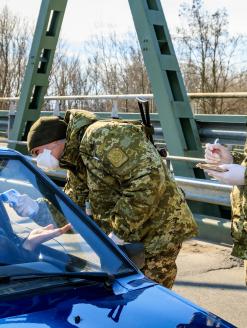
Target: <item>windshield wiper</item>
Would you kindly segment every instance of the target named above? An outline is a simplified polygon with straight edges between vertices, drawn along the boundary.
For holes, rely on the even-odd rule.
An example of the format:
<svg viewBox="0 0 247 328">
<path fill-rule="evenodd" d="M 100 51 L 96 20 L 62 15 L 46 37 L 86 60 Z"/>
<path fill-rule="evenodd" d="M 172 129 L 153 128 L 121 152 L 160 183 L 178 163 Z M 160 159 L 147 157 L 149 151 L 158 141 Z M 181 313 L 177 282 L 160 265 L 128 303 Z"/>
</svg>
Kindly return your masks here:
<svg viewBox="0 0 247 328">
<path fill-rule="evenodd" d="M 24 281 L 36 279 L 53 278 L 59 278 L 74 279 L 76 278 L 88 281 L 101 282 L 105 283 L 105 285 L 111 287 L 115 279 L 114 275 L 111 275 L 105 272 L 68 272 L 46 273 L 38 272 L 36 273 L 30 273 L 14 275 L 6 275 L 0 276 L 0 283 L 7 283 L 17 281 Z"/>
</svg>

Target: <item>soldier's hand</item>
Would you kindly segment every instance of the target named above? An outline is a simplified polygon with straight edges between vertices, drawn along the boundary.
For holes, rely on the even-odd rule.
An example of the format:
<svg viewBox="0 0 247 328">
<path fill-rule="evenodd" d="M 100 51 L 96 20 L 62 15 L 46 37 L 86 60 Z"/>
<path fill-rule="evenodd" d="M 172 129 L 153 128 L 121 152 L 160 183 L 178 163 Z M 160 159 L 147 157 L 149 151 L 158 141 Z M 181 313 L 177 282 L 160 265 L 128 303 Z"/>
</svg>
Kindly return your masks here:
<svg viewBox="0 0 247 328">
<path fill-rule="evenodd" d="M 38 213 L 39 207 L 39 206 L 36 200 L 34 200 L 27 195 L 25 194 L 21 195 L 16 196 L 16 198 L 17 204 L 14 206 L 13 207 L 17 214 L 22 217 L 29 217 L 34 215 Z"/>
<path fill-rule="evenodd" d="M 207 175 L 211 176 L 221 182 L 226 184 L 239 186 L 241 185 L 245 185 L 245 175 L 246 167 L 244 166 L 239 165 L 235 164 L 226 164 L 218 166 L 219 167 L 228 171 L 224 172 L 218 172 L 210 170 L 204 170 L 209 174 Z"/>
<path fill-rule="evenodd" d="M 222 145 L 217 143 L 215 144 L 211 144 L 207 143 L 205 149 L 205 158 L 207 163 L 212 164 L 232 164 L 233 162 L 233 158 L 228 148 Z"/>
</svg>

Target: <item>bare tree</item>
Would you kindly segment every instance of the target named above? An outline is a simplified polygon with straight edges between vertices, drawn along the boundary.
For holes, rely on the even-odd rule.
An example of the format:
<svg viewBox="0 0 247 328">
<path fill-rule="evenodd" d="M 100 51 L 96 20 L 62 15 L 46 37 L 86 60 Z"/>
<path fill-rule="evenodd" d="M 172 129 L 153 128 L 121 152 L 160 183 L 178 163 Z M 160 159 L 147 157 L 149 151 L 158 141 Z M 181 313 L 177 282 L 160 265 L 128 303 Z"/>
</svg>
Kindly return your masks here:
<svg viewBox="0 0 247 328">
<path fill-rule="evenodd" d="M 181 67 L 184 74 L 184 79 L 189 91 L 194 92 L 223 92 L 227 91 L 238 90 L 240 76 L 245 79 L 247 78 L 243 65 L 240 69 L 236 69 L 236 60 L 240 55 L 241 46 L 245 38 L 239 35 L 230 38 L 228 31 L 228 15 L 225 9 L 220 9 L 211 14 L 204 9 L 202 0 L 193 0 L 191 5 L 184 3 L 180 9 L 180 16 L 183 21 L 182 26 L 177 29 L 178 35 L 177 43 L 179 56 L 182 63 Z M 212 99 L 210 100 L 201 100 L 197 105 L 199 112 L 220 114 L 229 112 L 229 107 L 226 101 Z M 232 103 L 232 110 L 236 110 L 236 104 Z"/>
<path fill-rule="evenodd" d="M 96 94 L 120 94 L 143 93 L 150 93 L 150 87 L 140 48 L 136 38 L 133 34 L 128 33 L 123 37 L 118 39 L 116 33 L 111 33 L 107 35 L 97 35 L 90 41 L 82 45 L 85 49 L 83 51 L 89 54 L 88 61 L 88 69 L 91 73 L 90 80 L 93 85 L 93 89 Z M 135 102 L 124 101 L 119 101 L 119 108 L 125 111 L 134 110 L 137 108 Z"/>
<path fill-rule="evenodd" d="M 82 67 L 80 59 L 78 55 L 70 55 L 69 49 L 66 43 L 62 40 L 60 40 L 57 47 L 49 80 L 49 87 L 47 93 L 49 95 L 78 95 L 82 94 L 87 95 L 91 90 L 91 85 L 89 81 L 90 77 L 90 71 L 86 68 Z M 67 101 L 60 104 L 61 109 L 64 110 L 71 107 L 77 108 L 81 106 L 80 102 L 73 100 Z M 47 108 L 50 109 L 49 104 L 47 104 Z"/>
<path fill-rule="evenodd" d="M 58 43 L 49 79 L 48 95 L 52 95 L 101 94 L 118 94 L 150 92 L 150 87 L 138 42 L 135 36 L 128 34 L 119 40 L 114 32 L 107 35 L 97 35 L 88 42 L 82 44 L 82 51 L 72 55 L 68 45 L 62 39 Z M 31 29 L 25 21 L 9 11 L 7 5 L 0 13 L 0 96 L 4 97 L 11 96 L 18 96 L 20 93 L 21 84 L 23 80 L 28 54 L 32 39 Z M 109 110 L 113 104 L 108 102 L 88 101 L 68 101 L 60 103 L 60 109 L 65 109 L 73 107 L 90 107 L 96 110 Z M 136 107 L 136 103 L 122 100 L 119 104 L 120 110 L 134 110 Z M 44 108 L 50 110 L 54 107 L 54 102 L 47 102 Z"/>
<path fill-rule="evenodd" d="M 3 97 L 17 96 L 19 94 L 27 60 L 27 55 L 28 49 L 30 45 L 30 37 L 29 27 L 25 20 L 20 21 L 18 17 L 10 12 L 7 6 L 5 6 L 0 13 L 0 96 Z"/>
</svg>

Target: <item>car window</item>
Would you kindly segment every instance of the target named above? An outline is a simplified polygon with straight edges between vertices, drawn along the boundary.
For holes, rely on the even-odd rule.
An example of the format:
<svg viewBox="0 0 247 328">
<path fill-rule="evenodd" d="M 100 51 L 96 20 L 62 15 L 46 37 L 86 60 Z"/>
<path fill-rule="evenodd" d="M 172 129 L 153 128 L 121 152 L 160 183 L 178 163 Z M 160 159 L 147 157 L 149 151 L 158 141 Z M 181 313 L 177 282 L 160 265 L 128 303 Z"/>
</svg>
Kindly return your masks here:
<svg viewBox="0 0 247 328">
<path fill-rule="evenodd" d="M 25 263 L 49 263 L 50 266 L 45 265 L 44 270 L 48 267 L 50 272 L 57 271 L 94 271 L 99 272 L 103 271 L 113 274 L 121 274 L 135 270 L 123 259 L 99 233 L 94 223 L 93 223 L 78 212 L 78 208 L 74 208 L 72 204 L 56 190 L 53 185 L 48 182 L 28 166 L 23 162 L 17 159 L 7 158 L 0 158 L 0 215 L 1 219 L 0 226 L 0 247 L 6 248 L 8 254 L 2 249 L 0 259 L 0 273 L 2 266 Z M 54 229 L 66 226 L 70 222 L 71 228 L 63 234 L 50 239 L 39 244 L 31 251 L 24 247 L 32 234 L 42 232 L 46 229 Z"/>
</svg>

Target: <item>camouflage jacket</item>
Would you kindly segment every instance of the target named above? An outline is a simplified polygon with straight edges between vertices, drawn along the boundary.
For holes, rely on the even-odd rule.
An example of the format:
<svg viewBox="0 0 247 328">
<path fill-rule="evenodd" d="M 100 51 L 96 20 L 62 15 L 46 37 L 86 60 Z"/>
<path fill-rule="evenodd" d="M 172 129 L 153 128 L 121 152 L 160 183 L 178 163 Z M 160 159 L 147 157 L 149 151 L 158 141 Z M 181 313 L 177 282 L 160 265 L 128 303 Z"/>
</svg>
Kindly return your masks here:
<svg viewBox="0 0 247 328">
<path fill-rule="evenodd" d="M 232 216 L 231 233 L 233 238 L 234 244 L 232 252 L 232 255 L 247 260 L 247 169 L 245 172 L 245 186 L 234 186 L 231 194 Z M 234 163 L 244 165 L 246 168 L 247 164 L 247 142 L 244 149 L 244 153 L 234 152 L 233 155 Z"/>
<path fill-rule="evenodd" d="M 92 208 L 93 218 L 106 233 L 112 231 L 120 238 L 128 242 L 143 241 L 147 254 L 157 254 L 161 251 L 197 234 L 197 226 L 182 193 L 171 176 L 155 148 L 146 137 L 139 122 L 131 122 L 115 119 L 95 121 L 85 127 L 83 115 L 78 111 L 71 111 L 69 115 L 68 131 L 64 153 L 60 161 L 62 167 L 69 170 L 65 191 L 80 207 L 88 199 Z"/>
<path fill-rule="evenodd" d="M 84 209 L 85 205 L 85 201 L 88 200 L 87 170 L 83 162 L 83 160 L 80 154 L 80 146 L 82 137 L 87 127 L 91 124 L 97 120 L 95 115 L 87 111 L 68 110 L 65 116 L 65 120 L 68 125 L 66 134 L 66 138 L 65 149 L 60 160 L 59 164 L 61 168 L 67 169 L 67 179 L 66 184 L 64 188 L 64 192 L 78 205 Z"/>
</svg>

